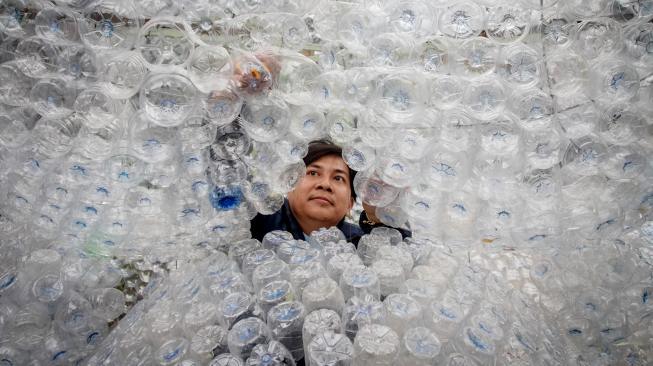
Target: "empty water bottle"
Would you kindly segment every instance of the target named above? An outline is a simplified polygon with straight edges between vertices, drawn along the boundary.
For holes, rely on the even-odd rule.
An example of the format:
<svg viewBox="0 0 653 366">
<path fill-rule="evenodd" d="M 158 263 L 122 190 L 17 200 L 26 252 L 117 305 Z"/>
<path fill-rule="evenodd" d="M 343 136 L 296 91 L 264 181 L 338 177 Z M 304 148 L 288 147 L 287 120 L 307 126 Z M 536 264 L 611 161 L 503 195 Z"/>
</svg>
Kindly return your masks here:
<svg viewBox="0 0 653 366">
<path fill-rule="evenodd" d="M 305 316 L 305 309 L 301 302 L 293 301 L 278 304 L 269 310 L 268 315 L 268 324 L 274 337 L 288 349 L 292 355 L 293 359 L 298 360 L 302 359 L 304 355 L 302 340 L 302 328 Z"/>
<path fill-rule="evenodd" d="M 330 365 L 345 366 L 353 364 L 354 349 L 350 340 L 344 335 L 330 331 L 324 331 L 315 336 L 308 345 L 306 352 L 309 358 L 307 364 L 312 365 Z"/>
</svg>

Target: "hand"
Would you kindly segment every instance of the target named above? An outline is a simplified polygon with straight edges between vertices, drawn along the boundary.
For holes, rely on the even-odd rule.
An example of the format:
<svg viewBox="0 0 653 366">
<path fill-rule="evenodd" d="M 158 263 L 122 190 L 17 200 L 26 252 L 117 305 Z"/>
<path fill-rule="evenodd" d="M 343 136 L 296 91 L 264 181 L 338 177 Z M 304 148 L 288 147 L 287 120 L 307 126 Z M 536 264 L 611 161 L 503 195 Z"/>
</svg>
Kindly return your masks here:
<svg viewBox="0 0 653 366">
<path fill-rule="evenodd" d="M 375 211 L 376 213 L 376 207 L 365 203 L 363 201 L 362 205 L 365 211 L 368 221 L 375 223 L 380 223 L 380 220 L 376 216 Z"/>
<path fill-rule="evenodd" d="M 241 91 L 247 94 L 252 95 L 263 93 L 269 91 L 273 86 L 281 69 L 281 65 L 278 56 L 270 53 L 261 52 L 254 55 L 245 55 L 235 63 L 234 74 L 235 79 L 238 86 Z"/>
</svg>

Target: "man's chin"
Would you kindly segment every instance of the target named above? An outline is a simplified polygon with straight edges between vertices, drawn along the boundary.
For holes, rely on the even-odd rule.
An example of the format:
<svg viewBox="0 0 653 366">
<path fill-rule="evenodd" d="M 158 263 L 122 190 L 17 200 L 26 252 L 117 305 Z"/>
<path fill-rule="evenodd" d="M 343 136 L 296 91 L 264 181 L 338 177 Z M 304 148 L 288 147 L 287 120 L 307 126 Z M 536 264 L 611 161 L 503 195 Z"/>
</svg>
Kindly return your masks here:
<svg viewBox="0 0 653 366">
<path fill-rule="evenodd" d="M 308 216 L 314 220 L 325 221 L 331 221 L 333 216 L 334 216 L 334 213 L 330 208 L 326 207 L 315 207 L 317 208 L 312 208 L 306 211 L 307 215 Z"/>
</svg>

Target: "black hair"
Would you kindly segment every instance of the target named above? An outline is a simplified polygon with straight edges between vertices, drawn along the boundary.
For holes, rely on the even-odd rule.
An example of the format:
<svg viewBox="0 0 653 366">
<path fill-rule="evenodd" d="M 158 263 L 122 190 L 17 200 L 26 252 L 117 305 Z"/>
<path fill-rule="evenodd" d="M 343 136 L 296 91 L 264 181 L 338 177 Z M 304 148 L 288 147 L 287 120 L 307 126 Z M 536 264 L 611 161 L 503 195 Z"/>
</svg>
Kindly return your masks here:
<svg viewBox="0 0 653 366">
<path fill-rule="evenodd" d="M 322 140 L 316 140 L 309 142 L 307 155 L 303 159 L 306 166 L 307 166 L 325 156 L 334 155 L 342 158 L 342 148 L 329 140 L 324 139 Z M 354 179 L 357 172 L 348 166 L 349 176 L 349 181 L 351 196 L 355 201 L 356 195 L 354 188 Z"/>
</svg>

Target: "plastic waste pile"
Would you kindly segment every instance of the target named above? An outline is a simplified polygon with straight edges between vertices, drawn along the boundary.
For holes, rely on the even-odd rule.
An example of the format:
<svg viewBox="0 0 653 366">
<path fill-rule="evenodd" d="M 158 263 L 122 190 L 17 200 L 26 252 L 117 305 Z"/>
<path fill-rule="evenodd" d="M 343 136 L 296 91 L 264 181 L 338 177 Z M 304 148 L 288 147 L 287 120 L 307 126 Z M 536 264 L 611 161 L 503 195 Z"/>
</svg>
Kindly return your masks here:
<svg viewBox="0 0 653 366">
<path fill-rule="evenodd" d="M 0 15 L 0 364 L 17 365 L 292 365 L 300 360 L 311 365 L 421 365 L 612 364 L 645 365 L 653 362 L 653 164 L 653 1 L 599 0 L 331 1 L 1 0 Z M 257 213 L 274 214 L 305 172 L 303 160 L 310 141 L 325 137 L 342 146 L 345 163 L 358 172 L 353 183 L 360 202 L 376 207 L 376 216 L 388 226 L 412 230 L 412 238 L 403 239 L 397 230 L 378 227 L 355 246 L 334 228 L 314 232 L 306 242 L 283 232 L 270 232 L 262 242 L 250 238 L 249 222 Z"/>
</svg>

